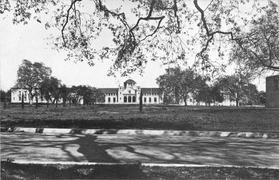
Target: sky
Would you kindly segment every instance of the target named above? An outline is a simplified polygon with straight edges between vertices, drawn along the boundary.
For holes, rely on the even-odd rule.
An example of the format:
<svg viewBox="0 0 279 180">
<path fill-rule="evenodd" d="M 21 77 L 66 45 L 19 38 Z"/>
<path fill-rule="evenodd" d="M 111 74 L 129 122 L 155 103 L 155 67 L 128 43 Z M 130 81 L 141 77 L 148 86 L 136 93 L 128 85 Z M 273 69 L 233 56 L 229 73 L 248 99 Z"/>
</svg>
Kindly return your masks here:
<svg viewBox="0 0 279 180">
<path fill-rule="evenodd" d="M 100 88 L 109 87 L 117 87 L 122 84 L 126 79 L 131 78 L 135 80 L 137 84 L 143 87 L 157 87 L 156 80 L 157 77 L 165 72 L 160 63 L 153 62 L 149 62 L 144 74 L 135 73 L 129 77 L 119 77 L 107 76 L 111 63 L 98 61 L 95 66 L 89 66 L 85 61 L 81 62 L 65 61 L 66 53 L 61 52 L 51 49 L 51 46 L 47 45 L 48 41 L 47 39 L 51 32 L 46 31 L 44 25 L 34 21 L 30 21 L 28 25 L 13 25 L 10 16 L 4 20 L 0 20 L 0 27 L 1 31 L 0 36 L 0 81 L 0 88 L 6 91 L 15 85 L 17 77 L 17 71 L 24 58 L 32 62 L 43 62 L 47 66 L 52 68 L 52 75 L 63 81 L 61 82 L 68 86 L 77 85 L 88 85 Z M 104 40 L 103 44 L 109 43 Z"/>
<path fill-rule="evenodd" d="M 58 52 L 55 50 L 51 49 L 51 46 L 47 44 L 47 39 L 52 32 L 45 29 L 44 23 L 39 23 L 35 21 L 31 21 L 26 25 L 12 25 L 12 15 L 7 15 L 4 20 L 0 15 L 0 27 L 1 31 L 0 36 L 0 89 L 5 90 L 6 91 L 15 85 L 17 77 L 17 71 L 24 58 L 32 62 L 43 62 L 47 66 L 52 68 L 52 76 L 55 76 L 68 86 L 76 85 L 90 85 L 98 88 L 113 87 L 117 87 L 123 84 L 124 81 L 130 78 L 136 81 L 138 86 L 145 87 L 159 87 L 156 83 L 156 78 L 164 73 L 166 66 L 163 66 L 159 61 L 151 62 L 153 61 L 148 62 L 147 66 L 142 75 L 138 73 L 133 74 L 128 77 L 119 77 L 107 76 L 110 65 L 110 62 L 99 62 L 94 66 L 90 66 L 85 62 L 81 62 L 65 61 L 66 54 L 63 52 Z M 258 85 L 258 90 L 265 90 L 265 77 L 262 77 L 255 80 L 254 84 Z M 105 38 L 102 42 L 104 45 L 109 43 Z"/>
</svg>

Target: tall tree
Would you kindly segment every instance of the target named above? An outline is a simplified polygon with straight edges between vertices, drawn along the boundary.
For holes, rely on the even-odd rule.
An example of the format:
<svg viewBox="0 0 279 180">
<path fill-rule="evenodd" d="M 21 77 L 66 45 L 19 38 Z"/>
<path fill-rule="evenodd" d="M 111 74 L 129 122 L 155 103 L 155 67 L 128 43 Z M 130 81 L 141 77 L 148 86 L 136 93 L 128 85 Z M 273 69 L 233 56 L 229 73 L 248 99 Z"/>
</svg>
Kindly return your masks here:
<svg viewBox="0 0 279 180">
<path fill-rule="evenodd" d="M 52 99 L 51 95 L 50 80 L 51 79 L 47 78 L 45 79 L 44 79 L 42 83 L 40 88 L 40 92 L 41 98 L 44 98 L 47 102 L 47 107 L 49 106 L 49 102 L 52 102 L 51 97 Z"/>
<path fill-rule="evenodd" d="M 56 103 L 56 107 L 58 102 L 61 97 L 61 92 L 62 94 L 60 87 L 61 89 L 61 80 L 60 80 L 55 77 L 50 76 L 52 77 L 48 78 L 47 78 L 42 82 L 40 90 L 41 96 L 43 96 L 47 101 L 48 103 L 49 101 L 53 104 Z"/>
<path fill-rule="evenodd" d="M 227 75 L 223 77 L 219 78 L 218 82 L 219 84 L 222 88 L 223 94 L 229 96 L 230 98 L 230 100 L 232 100 L 236 102 L 236 106 L 239 106 L 240 102 L 245 102 L 249 99 L 246 98 L 254 98 L 254 95 L 251 95 L 254 93 L 255 89 L 255 85 L 253 85 L 249 82 L 250 80 L 248 75 L 244 76 L 243 74 L 235 74 L 233 75 Z M 249 94 L 250 92 L 250 96 Z"/>
<path fill-rule="evenodd" d="M 67 103 L 69 92 L 70 94 L 70 89 L 68 88 L 67 87 L 65 84 L 62 84 L 59 89 L 59 92 L 63 102 L 63 106 L 65 107 L 66 105 L 66 101 Z"/>
<path fill-rule="evenodd" d="M 97 103 L 101 103 L 105 102 L 105 94 L 99 89 L 94 87 L 90 87 L 91 94 L 90 97 L 91 101 L 93 104 Z"/>
<path fill-rule="evenodd" d="M 51 73 L 52 72 L 50 67 L 46 67 L 43 63 L 35 62 L 33 63 L 28 60 L 24 59 L 17 72 L 17 81 L 16 86 L 20 88 L 24 88 L 28 90 L 30 98 L 30 102 L 32 105 L 34 96 L 36 96 L 38 92 L 36 91 L 39 89 L 40 89 L 42 84 L 44 80 L 50 77 Z"/>
<path fill-rule="evenodd" d="M 66 2 L 61 0 L 43 1 L 18 1 L 4 0 L 0 5 L 0 13 L 13 12 L 14 17 L 13 20 L 14 24 L 21 23 L 28 24 L 29 19 L 34 19 L 40 23 L 44 23 L 46 28 L 58 28 L 61 32 L 59 36 L 54 38 L 54 45 L 59 49 L 65 49 L 68 53 L 68 58 L 80 61 L 86 59 L 90 65 L 94 65 L 96 59 L 114 59 L 114 63 L 111 69 L 127 67 L 129 69 L 125 72 L 131 72 L 136 69 L 144 67 L 150 55 L 154 58 L 161 57 L 167 61 L 170 54 L 174 55 L 175 61 L 179 59 L 185 60 L 186 54 L 190 52 L 189 45 L 194 45 L 198 44 L 201 48 L 197 52 L 197 57 L 201 60 L 200 64 L 206 67 L 211 64 L 208 54 L 211 45 L 221 41 L 225 42 L 230 41 L 242 42 L 241 30 L 240 26 L 244 26 L 248 24 L 248 19 L 258 13 L 258 10 L 264 10 L 262 5 L 257 0 L 250 4 L 249 0 L 230 0 L 226 1 L 218 0 L 210 0 L 206 1 L 194 0 L 190 1 L 178 0 L 150 0 L 146 1 L 130 0 L 116 2 L 100 0 L 87 1 L 81 0 L 73 0 Z M 110 30 L 112 34 L 111 42 L 115 45 L 98 48 L 94 46 L 95 41 L 103 30 Z M 252 4 L 253 10 L 244 16 L 241 10 Z M 47 14 L 51 20 L 44 22 L 41 14 Z"/>
<path fill-rule="evenodd" d="M 53 105 L 55 102 L 57 108 L 58 105 L 58 101 L 60 100 L 61 94 L 60 88 L 61 86 L 61 81 L 55 77 L 51 77 L 50 80 L 50 92 L 52 97 L 52 101 Z"/>
<path fill-rule="evenodd" d="M 192 94 L 200 88 L 205 84 L 206 79 L 201 76 L 193 70 L 191 69 L 181 70 L 178 66 L 177 68 L 173 68 L 167 69 L 165 74 L 158 77 L 157 80 L 157 84 L 158 84 L 160 88 L 162 93 L 168 98 L 175 97 L 174 101 L 177 105 L 182 99 L 185 104 L 186 107 L 187 105 L 187 100 L 191 92 Z"/>
</svg>

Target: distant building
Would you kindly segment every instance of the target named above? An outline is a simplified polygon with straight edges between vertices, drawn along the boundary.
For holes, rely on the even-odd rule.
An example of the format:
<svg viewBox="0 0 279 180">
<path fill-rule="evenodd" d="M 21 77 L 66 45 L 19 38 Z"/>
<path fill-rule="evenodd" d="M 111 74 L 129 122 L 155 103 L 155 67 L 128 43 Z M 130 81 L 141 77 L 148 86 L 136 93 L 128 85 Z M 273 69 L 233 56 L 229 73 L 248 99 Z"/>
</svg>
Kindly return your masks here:
<svg viewBox="0 0 279 180">
<path fill-rule="evenodd" d="M 22 103 L 22 97 L 25 104 L 26 103 L 35 103 L 36 101 L 36 96 L 35 98 L 34 96 L 32 100 L 28 90 L 23 88 L 12 88 L 11 91 L 11 103 Z M 83 104 L 83 97 L 81 96 L 79 96 L 75 93 L 69 93 L 68 97 L 68 102 L 70 99 L 76 99 L 78 105 L 79 104 Z M 36 91 L 38 99 L 38 103 L 43 104 L 47 103 L 47 101 L 42 95 L 41 97 L 40 91 L 35 89 L 34 92 Z M 63 101 L 61 97 L 58 101 L 58 105 L 59 104 L 63 103 Z M 51 103 L 50 101 L 49 103 Z"/>
<path fill-rule="evenodd" d="M 105 95 L 105 104 L 138 104 L 140 100 L 140 95 L 142 91 L 143 97 L 143 104 L 159 104 L 163 103 L 162 97 L 159 92 L 159 88 L 141 88 L 140 86 L 136 86 L 136 82 L 131 79 L 129 79 L 124 82 L 123 86 L 121 86 L 117 88 L 100 88 L 100 89 Z"/>
<path fill-rule="evenodd" d="M 36 100 L 34 96 L 32 100 L 30 94 L 29 96 L 29 91 L 27 89 L 19 88 L 12 88 L 11 91 L 11 103 L 22 103 L 22 97 L 24 102 L 25 103 L 36 102 Z M 39 103 L 47 103 L 47 102 L 44 98 L 39 95 L 38 102 Z M 38 91 L 37 91 L 38 93 L 40 92 Z M 34 92 L 36 91 L 35 89 Z"/>
<path fill-rule="evenodd" d="M 271 76 L 266 78 L 266 107 L 268 107 L 279 108 L 279 75 L 274 75 L 276 76 Z"/>
</svg>

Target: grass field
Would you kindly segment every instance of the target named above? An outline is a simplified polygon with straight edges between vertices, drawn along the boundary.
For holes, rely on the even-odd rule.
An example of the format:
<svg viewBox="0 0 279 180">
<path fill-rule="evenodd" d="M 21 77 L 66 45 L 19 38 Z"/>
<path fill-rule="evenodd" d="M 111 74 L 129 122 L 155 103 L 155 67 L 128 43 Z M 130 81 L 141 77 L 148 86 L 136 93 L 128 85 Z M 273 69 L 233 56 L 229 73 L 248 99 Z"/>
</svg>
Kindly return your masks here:
<svg viewBox="0 0 279 180">
<path fill-rule="evenodd" d="M 66 107 L 57 107 L 59 108 L 42 106 L 37 109 L 34 107 L 26 106 L 23 110 L 19 105 L 12 107 L 11 106 L 7 109 L 1 109 L 1 113 L 0 118 L 2 127 L 16 127 L 14 126 L 44 128 L 48 127 L 59 128 L 94 128 L 117 129 L 158 129 L 181 130 L 214 130 L 237 131 L 268 131 L 270 132 L 279 130 L 279 109 L 272 109 L 256 107 L 218 107 L 190 106 L 186 107 L 182 106 L 168 106 L 164 105 L 148 106 L 144 106 L 143 111 L 139 113 L 139 107 L 136 105 L 102 105 L 88 106 Z"/>
</svg>

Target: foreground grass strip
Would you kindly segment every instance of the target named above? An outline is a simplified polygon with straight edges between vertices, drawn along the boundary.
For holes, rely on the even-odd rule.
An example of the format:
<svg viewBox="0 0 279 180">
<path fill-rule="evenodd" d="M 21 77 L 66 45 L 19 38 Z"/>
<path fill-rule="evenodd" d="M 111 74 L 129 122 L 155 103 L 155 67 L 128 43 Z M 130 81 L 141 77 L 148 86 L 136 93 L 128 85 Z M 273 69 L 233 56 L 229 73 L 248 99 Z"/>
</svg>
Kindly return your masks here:
<svg viewBox="0 0 279 180">
<path fill-rule="evenodd" d="M 138 106 L 104 105 L 98 105 L 90 107 L 67 107 L 51 108 L 41 107 L 37 109 L 33 107 L 27 107 L 23 110 L 18 107 L 12 107 L 9 109 L 0 109 L 0 118 L 2 127 L 24 127 L 47 128 L 79 128 L 100 129 L 104 128 L 109 129 L 152 129 L 157 130 L 168 129 L 177 130 L 224 131 L 278 131 L 279 127 L 279 123 L 278 119 L 279 115 L 279 109 L 258 108 L 248 107 L 210 107 L 188 106 L 190 107 L 160 105 L 156 106 L 145 106 L 142 113 L 138 111 Z"/>
<path fill-rule="evenodd" d="M 87 165 L 53 164 L 18 164 L 5 161 L 1 161 L 1 179 L 279 179 L 279 170 L 277 169 L 254 168 L 250 167 L 170 167 L 150 166 L 146 166 L 139 164 L 106 165 Z"/>
</svg>

